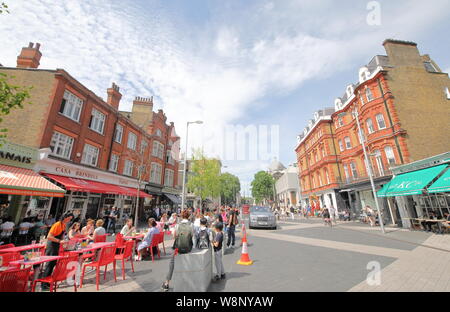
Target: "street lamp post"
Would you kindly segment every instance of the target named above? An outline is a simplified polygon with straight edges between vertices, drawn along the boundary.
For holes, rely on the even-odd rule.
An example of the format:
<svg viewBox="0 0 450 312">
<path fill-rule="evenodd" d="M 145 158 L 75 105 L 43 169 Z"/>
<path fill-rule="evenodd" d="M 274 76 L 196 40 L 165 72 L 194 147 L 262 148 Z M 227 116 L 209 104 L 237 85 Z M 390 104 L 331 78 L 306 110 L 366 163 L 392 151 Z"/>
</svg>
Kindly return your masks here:
<svg viewBox="0 0 450 312">
<path fill-rule="evenodd" d="M 181 210 L 185 209 L 184 208 L 185 202 L 185 187 L 186 181 L 187 163 L 188 143 L 188 134 L 189 124 L 201 124 L 204 122 L 202 121 L 197 121 L 193 122 L 187 122 L 186 133 L 186 142 L 184 159 L 183 172 L 183 176 L 182 193 L 182 197 Z"/>
<path fill-rule="evenodd" d="M 385 232 L 382 215 L 379 205 L 376 192 L 375 184 L 374 182 L 372 169 L 370 163 L 370 162 L 366 148 L 364 136 L 361 127 L 359 119 L 359 114 L 356 108 L 353 111 L 353 113 L 357 123 L 359 137 L 363 148 L 363 151 L 365 159 L 366 167 L 369 177 L 375 202 L 377 211 L 378 213 L 380 226 L 382 233 L 385 234 Z"/>
</svg>

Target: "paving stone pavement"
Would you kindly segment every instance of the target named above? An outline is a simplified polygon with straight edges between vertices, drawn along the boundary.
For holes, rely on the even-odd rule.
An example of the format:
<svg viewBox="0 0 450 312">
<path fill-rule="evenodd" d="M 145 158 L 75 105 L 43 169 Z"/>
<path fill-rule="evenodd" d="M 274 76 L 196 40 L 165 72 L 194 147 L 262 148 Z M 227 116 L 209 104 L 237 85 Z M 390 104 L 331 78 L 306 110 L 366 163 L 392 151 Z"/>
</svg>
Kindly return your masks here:
<svg viewBox="0 0 450 312">
<path fill-rule="evenodd" d="M 278 230 L 247 230 L 250 256 L 255 263 L 249 267 L 235 264 L 242 254 L 239 245 L 241 233 L 237 231 L 237 248 L 227 250 L 223 260 L 228 279 L 217 283 L 212 283 L 209 291 L 236 291 L 240 292 L 257 291 L 353 291 L 450 291 L 450 235 L 438 235 L 386 227 L 386 234 L 382 234 L 378 227 L 374 228 L 355 222 L 340 222 L 332 228 L 325 227 L 320 219 L 311 218 L 307 220 L 297 218 L 293 220 L 280 220 Z M 165 241 L 167 255 L 162 254 L 160 259 L 135 263 L 135 273 L 131 272 L 127 262 L 126 281 L 122 280 L 120 263 L 117 268 L 117 284 L 113 278 L 112 273 L 108 273 L 106 281 L 101 280 L 100 292 L 158 292 L 167 272 L 172 251 L 170 247 L 173 241 Z M 376 260 L 380 266 L 380 284 L 372 286 L 365 281 L 371 272 L 367 265 Z M 86 276 L 83 288 L 77 291 L 95 291 L 95 273 L 91 273 Z M 73 292 L 73 287 L 62 286 L 58 291 Z"/>
</svg>

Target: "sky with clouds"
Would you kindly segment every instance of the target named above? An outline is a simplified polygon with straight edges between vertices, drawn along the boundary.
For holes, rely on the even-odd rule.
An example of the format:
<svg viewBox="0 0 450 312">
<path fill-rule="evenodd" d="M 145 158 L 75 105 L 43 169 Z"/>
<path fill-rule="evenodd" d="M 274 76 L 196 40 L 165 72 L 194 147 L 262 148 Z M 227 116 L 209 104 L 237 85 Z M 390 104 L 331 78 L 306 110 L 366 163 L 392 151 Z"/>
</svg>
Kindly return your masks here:
<svg viewBox="0 0 450 312">
<path fill-rule="evenodd" d="M 375 54 L 386 54 L 381 44 L 386 37 L 417 42 L 422 54 L 429 54 L 445 72 L 450 72 L 449 50 L 450 4 L 448 0 L 421 1 L 417 0 L 376 1 L 380 8 L 380 25 L 368 25 L 367 16 L 375 13 L 372 1 L 350 0 L 346 1 L 324 0 L 228 0 L 129 0 L 91 1 L 71 0 L 7 0 L 11 14 L 1 15 L 0 32 L 0 64 L 13 67 L 20 49 L 31 41 L 41 43 L 42 58 L 40 68 L 50 69 L 63 68 L 101 97 L 106 98 L 106 89 L 114 82 L 120 86 L 123 95 L 120 110 L 130 110 L 134 96 L 154 96 L 156 109 L 163 108 L 170 121 L 174 121 L 184 150 L 187 121 L 204 120 L 204 125 L 192 125 L 189 129 L 189 148 L 196 147 L 203 148 L 208 155 L 221 157 L 229 172 L 238 175 L 246 190 L 257 170 L 265 170 L 275 155 L 285 166 L 295 161 L 296 138 L 316 110 L 334 105 L 334 98 L 341 96 L 349 83 L 356 82 L 359 68 L 368 63 Z M 230 135 L 237 129 L 246 129 L 254 140 L 250 142 L 236 141 Z M 249 152 L 240 156 L 243 148 Z"/>
</svg>

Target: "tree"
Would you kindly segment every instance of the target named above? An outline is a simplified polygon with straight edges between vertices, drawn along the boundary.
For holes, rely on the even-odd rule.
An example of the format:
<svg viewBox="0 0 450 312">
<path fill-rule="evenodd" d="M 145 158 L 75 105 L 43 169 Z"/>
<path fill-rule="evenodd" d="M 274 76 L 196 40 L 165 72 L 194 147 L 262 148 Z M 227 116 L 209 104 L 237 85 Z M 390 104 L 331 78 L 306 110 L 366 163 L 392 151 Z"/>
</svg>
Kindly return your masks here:
<svg viewBox="0 0 450 312">
<path fill-rule="evenodd" d="M 225 173 L 220 175 L 220 190 L 222 202 L 223 203 L 227 205 L 231 205 L 232 203 L 236 203 L 236 194 L 239 193 L 240 189 L 240 182 L 238 177 L 233 175 L 229 173 Z"/>
<path fill-rule="evenodd" d="M 275 181 L 271 175 L 264 171 L 261 171 L 255 174 L 254 179 L 251 183 L 252 189 L 252 196 L 256 201 L 257 203 L 261 203 L 264 199 L 267 200 L 274 197 L 273 189 Z"/>
<path fill-rule="evenodd" d="M 8 115 L 12 109 L 17 107 L 22 108 L 25 100 L 30 98 L 29 90 L 30 91 L 32 87 L 21 87 L 9 84 L 7 80 L 15 77 L 13 76 L 8 77 L 5 73 L 0 73 L 0 123 L 3 121 L 2 117 Z M 2 145 L 6 136 L 7 129 L 3 128 L 0 131 L 0 146 Z M 4 12 L 9 13 L 7 5 L 3 1 L 0 5 L 0 15 Z"/>
<path fill-rule="evenodd" d="M 0 5 L 0 14 L 2 14 L 4 12 L 9 13 L 8 6 L 7 7 L 6 3 L 2 2 Z"/>
<path fill-rule="evenodd" d="M 194 194 L 201 197 L 202 201 L 204 201 L 208 198 L 217 198 L 220 194 L 220 162 L 218 159 L 210 158 L 206 157 L 201 150 L 194 150 L 192 158 L 191 165 L 189 170 L 191 174 L 188 178 L 187 187 L 192 190 Z"/>
</svg>

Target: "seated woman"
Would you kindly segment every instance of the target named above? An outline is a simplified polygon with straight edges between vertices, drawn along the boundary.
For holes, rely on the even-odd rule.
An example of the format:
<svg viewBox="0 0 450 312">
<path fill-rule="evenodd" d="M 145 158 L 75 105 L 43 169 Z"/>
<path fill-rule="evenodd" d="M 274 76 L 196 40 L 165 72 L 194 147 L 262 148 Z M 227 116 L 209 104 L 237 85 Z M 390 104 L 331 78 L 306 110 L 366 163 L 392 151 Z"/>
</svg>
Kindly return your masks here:
<svg viewBox="0 0 450 312">
<path fill-rule="evenodd" d="M 167 231 L 165 230 L 169 230 L 169 226 L 168 217 L 167 213 L 165 213 L 161 216 L 160 221 L 161 225 L 162 223 L 162 230 Z"/>
<path fill-rule="evenodd" d="M 135 227 L 133 225 L 133 219 L 129 218 L 128 218 L 126 222 L 126 223 L 121 230 L 120 234 L 122 234 L 124 236 L 129 236 L 131 235 L 134 230 L 135 232 Z"/>
<path fill-rule="evenodd" d="M 150 218 L 148 221 L 149 229 L 143 240 L 137 247 L 138 254 L 136 258 L 136 261 L 142 261 L 142 255 L 146 249 L 150 247 L 152 242 L 153 237 L 155 234 L 159 234 L 160 232 L 157 226 L 156 220 L 154 218 Z"/>
<path fill-rule="evenodd" d="M 74 222 L 69 229 L 68 235 L 69 239 L 74 239 L 77 235 L 81 234 L 80 227 L 80 223 L 76 222 Z"/>
<path fill-rule="evenodd" d="M 94 227 L 94 220 L 90 219 L 88 219 L 86 224 L 87 225 L 83 227 L 81 231 L 81 234 L 86 236 L 91 240 L 93 239 Z"/>
<path fill-rule="evenodd" d="M 93 239 L 95 243 L 97 237 L 100 236 L 106 235 L 106 231 L 104 227 L 103 228 L 104 223 L 103 219 L 98 219 L 96 223 L 96 227 L 93 234 Z"/>
</svg>

